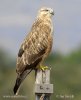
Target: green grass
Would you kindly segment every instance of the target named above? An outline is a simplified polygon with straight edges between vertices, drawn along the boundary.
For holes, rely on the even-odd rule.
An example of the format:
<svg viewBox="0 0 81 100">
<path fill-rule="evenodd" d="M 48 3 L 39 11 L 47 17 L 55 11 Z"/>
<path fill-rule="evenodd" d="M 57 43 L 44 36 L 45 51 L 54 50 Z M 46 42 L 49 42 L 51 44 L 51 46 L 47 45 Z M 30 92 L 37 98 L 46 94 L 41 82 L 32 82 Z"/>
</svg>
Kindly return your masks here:
<svg viewBox="0 0 81 100">
<path fill-rule="evenodd" d="M 58 53 L 51 54 L 49 57 L 49 58 L 46 59 L 45 64 L 51 67 L 52 68 L 51 73 L 51 83 L 54 84 L 54 94 L 52 94 L 51 99 L 52 100 L 65 100 L 65 98 L 60 97 L 63 96 L 67 96 L 65 95 L 69 96 L 69 97 L 70 98 L 66 100 L 81 100 L 81 49 L 79 49 L 74 52 L 73 52 L 68 55 L 64 56 Z M 4 100 L 5 99 L 1 97 L 4 95 L 13 95 L 13 88 L 15 83 L 16 75 L 15 68 L 16 62 L 15 62 L 16 60 L 14 59 L 9 55 L 5 52 L 0 50 L 0 100 Z M 28 97 L 27 99 L 30 100 L 34 100 L 35 98 L 34 91 L 34 87 L 35 75 L 33 71 L 25 80 L 23 83 L 19 93 L 22 95 L 24 95 Z M 71 98 L 70 95 L 71 97 L 73 95 L 75 97 Z M 6 99 L 9 100 L 11 99 Z M 22 98 L 21 100 L 23 100 Z"/>
</svg>

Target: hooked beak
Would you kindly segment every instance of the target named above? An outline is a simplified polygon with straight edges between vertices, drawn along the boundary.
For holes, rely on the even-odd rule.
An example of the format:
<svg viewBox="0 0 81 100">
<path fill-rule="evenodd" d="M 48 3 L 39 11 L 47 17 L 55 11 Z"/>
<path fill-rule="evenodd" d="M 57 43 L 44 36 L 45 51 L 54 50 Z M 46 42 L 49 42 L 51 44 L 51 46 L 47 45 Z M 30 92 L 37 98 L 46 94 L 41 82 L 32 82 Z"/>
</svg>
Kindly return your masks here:
<svg viewBox="0 0 81 100">
<path fill-rule="evenodd" d="M 51 11 L 51 14 L 54 15 L 54 11 Z"/>
</svg>

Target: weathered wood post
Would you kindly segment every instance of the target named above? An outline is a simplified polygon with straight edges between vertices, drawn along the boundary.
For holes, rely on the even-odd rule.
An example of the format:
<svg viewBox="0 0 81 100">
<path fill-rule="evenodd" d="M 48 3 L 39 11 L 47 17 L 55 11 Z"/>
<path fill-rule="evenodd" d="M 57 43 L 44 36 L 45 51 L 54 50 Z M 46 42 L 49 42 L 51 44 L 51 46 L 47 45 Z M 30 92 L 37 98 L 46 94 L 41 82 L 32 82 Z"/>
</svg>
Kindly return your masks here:
<svg viewBox="0 0 81 100">
<path fill-rule="evenodd" d="M 50 100 L 50 96 L 53 92 L 53 84 L 50 84 L 50 69 L 46 69 L 45 71 L 39 70 L 36 71 L 36 77 L 35 86 L 35 90 L 36 100 Z"/>
</svg>

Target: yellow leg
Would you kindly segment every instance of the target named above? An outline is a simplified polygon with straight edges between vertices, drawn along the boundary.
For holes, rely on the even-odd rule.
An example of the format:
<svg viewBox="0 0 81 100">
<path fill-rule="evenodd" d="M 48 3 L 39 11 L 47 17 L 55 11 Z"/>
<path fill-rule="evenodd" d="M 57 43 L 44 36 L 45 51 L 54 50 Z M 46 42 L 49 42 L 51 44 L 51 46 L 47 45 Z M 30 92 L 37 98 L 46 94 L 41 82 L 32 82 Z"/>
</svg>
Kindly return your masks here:
<svg viewBox="0 0 81 100">
<path fill-rule="evenodd" d="M 46 69 L 50 69 L 49 68 L 48 66 L 40 66 L 39 69 L 42 69 L 40 70 L 45 71 Z"/>
</svg>

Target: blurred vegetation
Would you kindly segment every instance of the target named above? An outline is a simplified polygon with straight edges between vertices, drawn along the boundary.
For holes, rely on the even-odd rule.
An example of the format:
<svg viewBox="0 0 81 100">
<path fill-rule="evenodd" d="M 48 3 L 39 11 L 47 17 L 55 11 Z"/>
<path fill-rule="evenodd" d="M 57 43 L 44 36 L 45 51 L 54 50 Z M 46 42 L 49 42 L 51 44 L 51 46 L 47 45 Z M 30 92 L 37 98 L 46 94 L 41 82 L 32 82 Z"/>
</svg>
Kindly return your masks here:
<svg viewBox="0 0 81 100">
<path fill-rule="evenodd" d="M 51 67 L 52 67 L 51 74 L 51 83 L 55 84 L 54 85 L 54 93 L 53 95 L 52 93 L 51 100 L 81 100 L 81 48 L 79 48 L 79 49 L 73 52 L 68 55 L 64 56 L 62 54 L 56 53 L 52 54 L 46 59 L 45 64 Z M 11 100 L 11 98 L 10 99 L 8 98 L 4 98 L 4 96 L 14 95 L 13 94 L 13 88 L 15 83 L 16 75 L 15 69 L 16 63 L 16 58 L 13 58 L 9 53 L 4 51 L 3 49 L 0 49 L 0 100 Z M 23 98 L 19 98 L 19 100 L 35 100 L 34 91 L 34 80 L 35 82 L 34 72 L 33 72 L 24 80 L 26 81 L 24 81 L 19 93 L 21 95 L 27 96 L 27 98 L 21 99 Z M 12 99 L 12 100 L 15 99 L 13 100 L 18 100 L 18 98 Z"/>
</svg>

